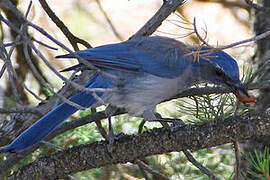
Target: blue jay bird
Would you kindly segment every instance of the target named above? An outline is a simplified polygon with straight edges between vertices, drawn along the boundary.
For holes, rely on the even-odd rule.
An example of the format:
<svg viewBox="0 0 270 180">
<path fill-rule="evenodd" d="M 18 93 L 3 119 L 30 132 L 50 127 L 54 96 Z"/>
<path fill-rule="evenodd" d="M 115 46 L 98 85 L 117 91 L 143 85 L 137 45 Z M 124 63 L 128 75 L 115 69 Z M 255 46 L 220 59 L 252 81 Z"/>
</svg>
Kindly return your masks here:
<svg viewBox="0 0 270 180">
<path fill-rule="evenodd" d="M 140 116 L 147 120 L 152 120 L 157 119 L 155 116 L 155 106 L 158 104 L 195 84 L 203 82 L 207 82 L 228 87 L 236 96 L 241 102 L 253 102 L 255 97 L 250 97 L 239 79 L 239 71 L 237 63 L 234 59 L 223 51 L 206 48 L 190 47 L 179 41 L 164 37 L 155 36 L 151 37 L 143 37 L 126 41 L 121 43 L 111 44 L 88 49 L 76 52 L 76 54 L 83 58 L 104 72 L 118 78 L 115 78 L 96 72 L 85 85 L 86 88 L 113 88 L 114 91 L 95 92 L 105 103 L 121 108 L 125 108 L 130 115 Z M 9 144 L 2 149 L 3 152 L 18 152 L 26 149 L 41 140 L 78 109 L 66 103 L 62 103 L 50 111 L 22 133 Z M 87 91 L 80 91 L 69 99 L 71 101 L 85 107 L 92 107 L 100 105 L 99 101 Z M 73 70 L 78 68 L 87 67 L 83 64 L 79 64 L 63 70 L 66 71 Z M 69 54 L 56 57 L 58 58 L 74 58 L 74 55 Z"/>
</svg>

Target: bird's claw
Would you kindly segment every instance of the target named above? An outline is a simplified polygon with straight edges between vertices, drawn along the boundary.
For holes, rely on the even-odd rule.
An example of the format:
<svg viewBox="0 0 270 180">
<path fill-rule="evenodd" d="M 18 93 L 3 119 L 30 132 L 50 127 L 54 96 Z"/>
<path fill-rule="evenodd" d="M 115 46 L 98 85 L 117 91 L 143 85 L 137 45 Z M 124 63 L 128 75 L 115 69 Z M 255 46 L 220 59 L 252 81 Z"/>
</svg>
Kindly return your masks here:
<svg viewBox="0 0 270 180">
<path fill-rule="evenodd" d="M 158 118 L 160 119 L 147 120 L 145 121 L 154 122 L 160 122 L 164 128 L 166 128 L 172 131 L 174 128 L 183 126 L 186 124 L 180 119 L 164 118 Z M 171 125 L 170 125 L 167 123 L 171 123 Z"/>
</svg>

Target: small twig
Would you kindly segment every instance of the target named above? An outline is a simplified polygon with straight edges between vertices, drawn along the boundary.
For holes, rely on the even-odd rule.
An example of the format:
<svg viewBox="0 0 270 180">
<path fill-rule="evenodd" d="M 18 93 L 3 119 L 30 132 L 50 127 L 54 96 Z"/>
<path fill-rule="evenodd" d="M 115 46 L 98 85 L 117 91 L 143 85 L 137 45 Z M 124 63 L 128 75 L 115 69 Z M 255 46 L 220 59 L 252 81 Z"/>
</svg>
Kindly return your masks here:
<svg viewBox="0 0 270 180">
<path fill-rule="evenodd" d="M 192 31 L 195 29 L 186 27 L 183 26 L 180 26 L 179 23 L 184 25 L 188 25 L 190 26 L 192 24 L 188 19 L 184 17 L 180 14 L 177 12 L 173 14 L 175 15 L 182 20 L 166 20 L 169 22 L 174 23 L 172 24 L 178 27 L 183 28 L 187 30 L 192 30 Z"/>
<path fill-rule="evenodd" d="M 16 99 L 19 103 L 22 103 L 20 95 L 18 92 L 16 85 L 15 80 L 19 78 L 18 77 L 15 70 L 14 69 L 11 62 L 10 58 L 12 54 L 15 49 L 15 45 L 11 47 L 9 53 L 6 52 L 6 49 L 4 48 L 2 48 L 2 52 L 3 50 L 5 54 L 7 54 L 7 56 L 3 57 L 2 57 L 5 63 L 5 65 L 7 69 L 8 75 L 12 89 L 12 91 Z M 17 36 L 15 41 L 18 42 L 18 40 L 20 37 L 21 36 Z M 1 43 L 2 45 L 2 42 Z"/>
<path fill-rule="evenodd" d="M 179 28 L 184 29 L 189 31 L 193 31 L 195 29 L 187 27 L 177 24 L 179 23 L 183 23 L 184 22 L 182 22 L 175 20 L 167 20 L 168 22 Z M 185 25 L 189 25 L 189 23 L 185 23 L 183 24 Z"/>
<path fill-rule="evenodd" d="M 213 3 L 217 3 L 222 5 L 223 7 L 231 9 L 237 7 L 237 8 L 241 8 L 247 10 L 247 11 L 250 10 L 250 7 L 245 3 L 241 1 L 224 0 L 220 1 L 222 0 L 206 0 L 208 1 L 202 0 L 197 0 L 197 1 Z"/>
<path fill-rule="evenodd" d="M 95 122 L 97 126 L 100 133 L 104 139 L 108 141 L 109 137 L 108 139 L 108 135 L 106 131 L 103 127 L 101 123 L 101 120 L 95 120 Z"/>
<path fill-rule="evenodd" d="M 108 115 L 108 130 L 109 128 L 108 133 L 108 143 L 109 141 L 108 147 L 108 151 L 111 152 L 112 152 L 112 147 L 115 141 L 115 136 L 114 131 L 112 125 L 111 115 Z"/>
<path fill-rule="evenodd" d="M 128 39 L 132 39 L 144 36 L 148 36 L 152 34 L 161 24 L 165 19 L 181 5 L 185 3 L 186 0 L 168 0 L 170 1 L 165 1 L 162 6 L 145 25 L 132 36 Z"/>
<path fill-rule="evenodd" d="M 196 18 L 194 17 L 193 21 L 193 25 L 194 31 L 199 40 L 203 43 L 202 45 L 204 45 L 204 44 L 209 47 L 210 48 L 214 48 L 208 44 L 205 40 L 206 39 L 207 35 L 207 33 L 205 37 L 205 38 L 202 38 L 199 33 L 197 29 L 196 22 Z"/>
<path fill-rule="evenodd" d="M 101 97 L 100 97 L 95 93 L 97 92 L 92 92 L 91 94 L 96 100 L 98 102 L 102 105 L 106 105 L 106 104 Z"/>
<path fill-rule="evenodd" d="M 191 96 L 194 101 L 196 105 L 196 116 L 194 117 L 199 118 L 199 102 L 197 98 L 195 97 L 197 96 Z"/>
<path fill-rule="evenodd" d="M 0 74 L 0 79 L 2 77 L 6 69 L 6 64 L 4 64 L 1 69 Z"/>
<path fill-rule="evenodd" d="M 23 83 L 22 83 L 25 90 L 28 92 L 37 99 L 42 102 L 46 102 L 46 100 L 44 100 L 41 98 L 31 90 Z"/>
<path fill-rule="evenodd" d="M 251 77 L 246 84 L 247 85 L 249 85 L 252 81 L 253 83 L 254 79 L 260 75 L 265 71 L 266 73 L 265 68 L 269 66 L 267 65 L 270 65 L 270 60 L 269 60 L 267 61 L 266 61 L 253 73 Z"/>
<path fill-rule="evenodd" d="M 194 30 L 199 40 L 209 47 L 213 51 L 222 50 L 230 48 L 247 43 L 255 41 L 258 41 L 265 38 L 270 35 L 270 30 L 267 31 L 258 35 L 253 36 L 253 37 L 240 41 L 227 45 L 216 47 L 214 47 L 208 44 L 204 39 L 204 38 L 201 37 L 197 30 L 196 25 L 196 20 L 194 17 L 194 21 L 193 24 Z"/>
<path fill-rule="evenodd" d="M 140 124 L 138 128 L 138 134 L 141 134 L 143 130 L 144 125 L 146 121 L 143 119 Z"/>
<path fill-rule="evenodd" d="M 145 179 L 146 180 L 150 180 L 150 179 L 147 174 L 146 170 L 144 168 L 141 164 L 137 163 L 138 166 L 142 174 Z"/>
<path fill-rule="evenodd" d="M 55 50 L 59 50 L 57 48 L 53 47 L 42 42 L 38 40 L 37 40 L 33 37 L 27 37 L 31 40 L 32 40 L 37 43 L 49 49 Z M 13 45 L 17 43 L 18 44 L 17 42 L 16 42 L 12 42 L 10 43 L 6 43 L 5 42 L 4 47 L 15 46 Z"/>
<path fill-rule="evenodd" d="M 224 46 L 220 46 L 220 47 L 214 49 L 221 50 L 222 50 L 237 46 L 243 44 L 244 44 L 249 42 L 258 41 L 265 38 L 270 35 L 270 30 L 267 31 L 258 35 L 256 35 L 250 38 L 240 41 Z"/>
<path fill-rule="evenodd" d="M 28 7 L 25 14 L 25 18 L 27 18 L 29 14 L 30 10 L 32 6 L 32 0 L 30 0 Z"/>
<path fill-rule="evenodd" d="M 240 158 L 241 160 L 240 156 L 241 157 L 239 149 L 239 142 L 236 140 L 234 140 L 233 143 L 235 154 L 236 163 L 235 164 L 235 172 L 234 179 L 236 180 L 240 180 Z"/>
<path fill-rule="evenodd" d="M 178 34 L 170 33 L 158 30 L 156 30 L 156 32 L 166 35 L 170 35 L 174 36 L 175 39 L 181 39 L 189 36 L 193 34 L 194 34 L 194 32 L 183 34 L 179 35 L 181 34 Z"/>
<path fill-rule="evenodd" d="M 64 150 L 64 148 L 58 145 L 51 143 L 47 141 L 41 140 L 40 142 L 49 146 L 55 148 L 59 150 Z"/>
<path fill-rule="evenodd" d="M 67 38 L 73 47 L 75 51 L 78 51 L 79 49 L 77 43 L 79 43 L 83 45 L 87 48 L 91 48 L 91 45 L 87 42 L 73 35 L 65 25 L 55 14 L 51 9 L 47 3 L 46 0 L 39 0 L 40 3 L 43 8 L 47 14 L 56 25 L 63 33 Z"/>
<path fill-rule="evenodd" d="M 37 43 L 49 49 L 56 50 L 58 50 L 58 48 L 53 47 L 44 43 L 40 41 L 35 39 L 36 38 L 31 37 L 33 38 L 30 39 Z"/>
<path fill-rule="evenodd" d="M 169 178 L 157 171 L 153 169 L 143 162 L 144 161 L 139 160 L 135 160 L 135 164 L 136 163 L 146 170 L 148 172 L 155 176 L 157 179 L 164 180 L 169 180 Z"/>
<path fill-rule="evenodd" d="M 107 14 L 103 8 L 99 0 L 96 0 L 96 2 L 98 5 L 99 9 L 105 18 L 107 22 L 111 28 L 114 34 L 119 40 L 123 41 L 124 39 L 119 33 L 114 26 L 112 22 Z"/>
<path fill-rule="evenodd" d="M 32 60 L 31 59 L 28 49 L 28 45 L 27 40 L 24 40 L 23 43 L 23 48 L 25 59 L 34 76 L 39 82 L 42 85 L 46 87 L 47 87 L 47 83 L 46 81 L 40 73 L 36 66 L 34 65 Z"/>
<path fill-rule="evenodd" d="M 192 155 L 192 154 L 187 151 L 189 150 L 183 150 L 183 152 L 189 161 L 195 166 L 199 169 L 205 174 L 212 180 L 218 180 L 218 179 L 214 174 L 201 164 L 197 161 L 196 160 Z"/>
</svg>

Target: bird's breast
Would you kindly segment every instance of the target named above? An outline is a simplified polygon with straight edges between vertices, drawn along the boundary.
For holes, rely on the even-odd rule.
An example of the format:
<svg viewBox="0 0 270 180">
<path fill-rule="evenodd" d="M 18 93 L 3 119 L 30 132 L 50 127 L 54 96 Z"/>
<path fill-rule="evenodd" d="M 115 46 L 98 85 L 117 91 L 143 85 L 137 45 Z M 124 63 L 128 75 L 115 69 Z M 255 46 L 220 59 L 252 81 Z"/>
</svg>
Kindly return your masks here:
<svg viewBox="0 0 270 180">
<path fill-rule="evenodd" d="M 133 115 L 140 116 L 145 110 L 149 110 L 154 109 L 156 105 L 171 97 L 176 95 L 180 91 L 184 90 L 188 81 L 187 77 L 179 77 L 172 79 L 155 76 L 150 74 L 144 73 L 145 74 L 126 78 L 123 82 L 119 82 L 118 89 L 117 91 L 111 93 L 107 93 L 102 97 L 105 101 L 113 105 L 121 108 L 125 108 L 128 112 L 128 113 Z"/>
</svg>

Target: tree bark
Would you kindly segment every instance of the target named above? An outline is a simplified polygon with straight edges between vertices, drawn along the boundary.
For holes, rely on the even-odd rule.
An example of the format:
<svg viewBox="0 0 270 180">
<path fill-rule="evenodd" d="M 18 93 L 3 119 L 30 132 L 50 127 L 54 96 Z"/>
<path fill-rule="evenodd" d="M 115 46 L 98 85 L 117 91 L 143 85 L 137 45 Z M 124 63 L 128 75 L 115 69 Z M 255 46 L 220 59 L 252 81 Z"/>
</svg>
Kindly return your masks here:
<svg viewBox="0 0 270 180">
<path fill-rule="evenodd" d="M 241 164 L 240 166 L 242 170 L 244 178 L 255 179 L 249 174 L 247 174 L 247 170 L 250 169 L 256 170 L 252 166 L 247 160 L 250 156 L 250 152 L 253 155 L 256 150 L 259 154 L 263 154 L 263 152 L 266 147 L 270 148 L 270 136 L 265 136 L 261 137 L 255 138 L 242 145 L 243 153 L 241 157 Z M 259 69 L 265 62 L 270 60 L 270 37 L 257 41 L 257 48 L 255 56 L 253 60 Z M 270 29 L 270 19 L 269 12 L 260 9 L 255 10 L 254 29 L 255 34 L 257 35 L 266 31 Z M 257 112 L 263 112 L 270 108 L 270 88 L 266 87 L 259 90 L 259 97 L 257 98 L 256 109 Z M 260 81 L 265 81 L 270 79 L 270 62 L 265 68 L 263 77 Z M 270 8 L 270 0 L 262 0 L 263 8 Z"/>
<path fill-rule="evenodd" d="M 106 141 L 94 142 L 90 144 L 77 146 L 72 148 L 57 152 L 49 156 L 40 158 L 32 163 L 25 166 L 13 174 L 10 178 L 19 179 L 25 179 L 29 180 L 34 179 L 55 179 L 64 178 L 69 175 L 77 172 L 119 163 L 133 162 L 133 161 L 147 156 L 185 150 L 196 151 L 200 149 L 213 147 L 232 142 L 236 140 L 242 142 L 248 139 L 269 135 L 270 135 L 270 112 L 259 115 L 255 115 L 247 114 L 243 116 L 235 116 L 222 121 L 209 122 L 199 125 L 187 125 L 180 127 L 175 127 L 174 129 L 162 128 L 156 128 L 150 131 L 147 131 L 139 135 L 123 135 L 113 144 L 113 153 L 108 153 Z"/>
</svg>

